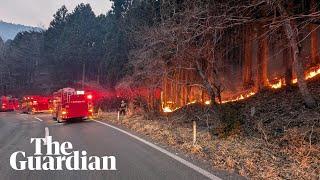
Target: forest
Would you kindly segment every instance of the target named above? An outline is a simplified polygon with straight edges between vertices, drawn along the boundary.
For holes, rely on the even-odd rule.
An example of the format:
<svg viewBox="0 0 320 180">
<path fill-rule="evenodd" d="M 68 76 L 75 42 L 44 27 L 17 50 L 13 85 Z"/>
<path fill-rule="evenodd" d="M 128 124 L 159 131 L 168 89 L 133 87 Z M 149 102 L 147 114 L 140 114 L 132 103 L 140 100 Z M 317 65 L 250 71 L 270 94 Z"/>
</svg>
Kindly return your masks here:
<svg viewBox="0 0 320 180">
<path fill-rule="evenodd" d="M 113 8 L 104 15 L 95 16 L 89 4 L 80 4 L 72 11 L 68 11 L 64 5 L 54 14 L 54 18 L 47 30 L 40 32 L 20 32 L 14 40 L 5 42 L 0 41 L 1 75 L 1 93 L 21 94 L 21 92 L 38 93 L 50 93 L 54 90 L 81 81 L 94 82 L 110 90 L 123 90 L 131 92 L 137 89 L 144 89 L 147 93 L 142 93 L 149 104 L 150 108 L 157 109 L 161 103 L 162 109 L 171 111 L 189 103 L 200 102 L 211 104 L 232 101 L 253 95 L 261 89 L 268 87 L 277 87 L 298 83 L 301 95 L 309 107 L 313 107 L 317 104 L 308 91 L 305 80 L 309 73 L 318 73 L 319 59 L 318 47 L 319 5 L 316 0 L 276 1 L 265 0 L 259 1 L 249 0 L 239 1 L 171 0 L 154 1 L 150 0 L 113 0 Z M 158 91 L 162 91 L 161 102 L 159 95 Z"/>
</svg>

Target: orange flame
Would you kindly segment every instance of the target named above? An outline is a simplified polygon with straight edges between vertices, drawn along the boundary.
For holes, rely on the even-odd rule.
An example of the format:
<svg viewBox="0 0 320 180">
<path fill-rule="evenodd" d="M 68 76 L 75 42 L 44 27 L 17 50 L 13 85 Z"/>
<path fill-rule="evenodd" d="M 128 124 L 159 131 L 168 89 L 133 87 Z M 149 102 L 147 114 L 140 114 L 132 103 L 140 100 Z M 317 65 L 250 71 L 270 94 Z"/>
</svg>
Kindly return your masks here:
<svg viewBox="0 0 320 180">
<path fill-rule="evenodd" d="M 292 84 L 296 84 L 297 82 L 297 78 L 295 78 L 292 80 Z"/>
<path fill-rule="evenodd" d="M 222 104 L 232 102 L 243 100 L 252 96 L 256 94 L 254 91 L 250 91 L 250 92 L 243 94 L 241 94 L 233 98 L 232 98 L 225 100 L 222 101 Z M 176 108 L 172 108 L 169 106 L 163 106 L 162 108 L 164 113 L 168 113 L 173 112 L 181 108 L 181 107 Z M 206 105 L 210 105 L 212 101 L 208 100 L 203 103 Z M 193 104 L 197 103 L 197 101 L 194 101 L 187 103 L 187 105 Z M 169 101 L 167 103 L 171 104 L 173 102 Z"/>
<path fill-rule="evenodd" d="M 222 100 L 222 104 L 231 102 L 240 101 L 248 98 L 255 95 L 257 93 L 254 91 L 248 91 L 250 92 L 240 94 L 240 95 L 234 97 L 229 99 Z M 277 78 L 271 81 L 274 83 L 270 83 L 268 80 L 269 87 L 273 89 L 278 89 L 284 87 L 286 84 L 284 78 Z M 320 66 L 316 67 L 309 70 L 305 73 L 305 80 L 308 80 L 320 75 Z M 182 107 L 174 108 L 170 107 L 170 104 L 174 104 L 173 103 L 172 101 L 168 101 L 167 104 L 169 104 L 169 106 L 163 106 L 162 108 L 164 113 L 172 112 L 177 110 Z M 204 102 L 202 102 L 206 105 L 210 105 L 212 101 L 208 100 Z M 293 78 L 295 79 L 292 79 L 292 83 L 295 84 L 297 83 L 297 78 Z M 197 101 L 193 101 L 188 103 L 186 104 L 188 105 L 196 103 L 197 103 Z"/>
<path fill-rule="evenodd" d="M 163 112 L 168 113 L 168 112 L 172 112 L 175 111 L 170 108 L 171 107 L 166 106 L 167 107 L 163 107 Z"/>
<path fill-rule="evenodd" d="M 198 101 L 195 100 L 193 101 L 192 101 L 188 103 L 187 104 L 187 105 L 194 104 Z"/>
<path fill-rule="evenodd" d="M 307 80 L 311 79 L 319 75 L 320 73 L 320 66 L 316 68 L 313 68 L 305 73 L 305 78 L 303 79 Z M 278 89 L 283 87 L 287 84 L 284 81 L 283 77 L 282 79 L 276 79 L 272 81 L 276 82 L 275 81 L 277 82 L 272 84 L 270 83 L 269 82 L 269 86 L 274 89 Z M 292 84 L 296 84 L 298 82 L 297 78 L 293 78 L 295 79 L 292 79 Z"/>
<path fill-rule="evenodd" d="M 311 70 L 310 71 L 306 73 L 305 79 L 307 80 L 317 76 L 320 74 L 320 66 L 316 68 Z"/>
<path fill-rule="evenodd" d="M 277 80 L 279 79 L 274 80 L 277 82 L 273 84 L 269 83 L 269 86 L 273 89 L 278 89 L 284 86 L 285 84 L 282 79 Z"/>
<path fill-rule="evenodd" d="M 252 91 L 249 92 L 244 94 L 240 94 L 240 95 L 230 99 L 224 100 L 223 99 L 222 104 L 226 103 L 231 102 L 239 101 L 250 97 L 256 94 L 256 92 Z"/>
</svg>

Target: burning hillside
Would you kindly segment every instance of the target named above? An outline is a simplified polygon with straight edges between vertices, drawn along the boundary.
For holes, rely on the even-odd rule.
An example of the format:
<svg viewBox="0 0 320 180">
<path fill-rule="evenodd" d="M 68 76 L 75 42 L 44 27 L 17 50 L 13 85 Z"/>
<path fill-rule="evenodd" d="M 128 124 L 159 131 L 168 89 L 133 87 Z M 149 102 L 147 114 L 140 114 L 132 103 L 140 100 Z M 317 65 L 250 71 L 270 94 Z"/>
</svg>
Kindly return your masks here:
<svg viewBox="0 0 320 180">
<path fill-rule="evenodd" d="M 192 103 L 186 106 L 181 107 L 174 112 L 167 115 L 165 120 L 156 118 L 148 119 L 139 116 L 127 117 L 120 122 L 116 115 L 108 115 L 105 119 L 119 125 L 127 127 L 139 133 L 150 137 L 153 141 L 170 147 L 175 150 L 187 153 L 189 157 L 204 161 L 214 168 L 218 168 L 239 174 L 250 179 L 317 179 L 320 171 L 319 167 L 320 161 L 320 124 L 319 117 L 320 107 L 313 109 L 306 108 L 303 104 L 303 100 L 299 94 L 298 87 L 295 85 L 289 88 L 283 88 L 275 90 L 269 88 L 262 92 L 256 94 L 250 98 L 245 98 L 241 101 L 237 101 L 232 103 L 226 103 L 220 106 L 227 117 L 233 117 L 222 120 L 215 119 L 215 113 L 212 113 L 207 106 L 197 103 Z M 320 76 L 308 79 L 308 86 L 312 94 L 319 103 L 320 99 Z M 192 146 L 192 121 L 197 121 L 198 128 L 197 135 L 197 142 L 196 146 Z"/>
<path fill-rule="evenodd" d="M 226 103 L 240 101 L 248 98 L 255 95 L 258 91 L 258 89 L 257 88 L 253 88 L 250 90 L 232 95 L 228 94 L 227 98 L 222 98 L 221 103 Z M 271 81 L 267 80 L 267 88 L 274 89 L 279 89 L 284 87 L 288 84 L 285 82 L 285 78 L 276 78 L 272 80 Z M 320 66 L 316 66 L 311 68 L 305 72 L 305 80 L 309 80 L 319 76 L 320 74 Z M 173 101 L 162 101 L 162 106 L 163 112 L 172 112 L 184 106 L 176 106 Z M 202 103 L 206 105 L 210 105 L 211 101 L 208 99 L 208 95 L 199 88 L 198 90 L 202 97 L 203 98 L 199 100 L 195 99 L 190 102 L 186 103 L 186 105 L 192 104 L 195 103 Z M 290 83 L 291 84 L 296 84 L 298 79 L 294 78 L 293 78 Z M 216 99 L 216 102 L 220 104 L 219 99 Z M 197 93 L 192 92 L 195 94 Z M 203 95 L 204 92 L 205 95 Z"/>
</svg>

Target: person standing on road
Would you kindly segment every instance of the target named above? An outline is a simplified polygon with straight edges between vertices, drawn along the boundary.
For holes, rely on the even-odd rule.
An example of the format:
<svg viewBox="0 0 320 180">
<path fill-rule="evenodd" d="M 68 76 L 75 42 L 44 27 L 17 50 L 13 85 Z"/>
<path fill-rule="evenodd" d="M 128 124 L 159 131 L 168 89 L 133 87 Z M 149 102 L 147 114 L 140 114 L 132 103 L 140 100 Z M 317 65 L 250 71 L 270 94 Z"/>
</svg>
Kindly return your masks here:
<svg viewBox="0 0 320 180">
<path fill-rule="evenodd" d="M 125 117 L 127 109 L 127 105 L 124 100 L 121 101 L 120 110 L 120 115 L 124 115 Z"/>
</svg>

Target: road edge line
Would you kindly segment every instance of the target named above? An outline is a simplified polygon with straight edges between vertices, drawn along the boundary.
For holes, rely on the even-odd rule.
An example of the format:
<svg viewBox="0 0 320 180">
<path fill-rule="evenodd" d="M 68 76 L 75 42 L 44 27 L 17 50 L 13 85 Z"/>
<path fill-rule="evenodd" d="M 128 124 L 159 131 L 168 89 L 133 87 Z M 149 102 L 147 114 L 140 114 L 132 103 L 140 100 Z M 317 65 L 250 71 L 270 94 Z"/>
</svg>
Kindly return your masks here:
<svg viewBox="0 0 320 180">
<path fill-rule="evenodd" d="M 42 122 L 43 122 L 43 120 L 37 117 L 33 117 L 36 119 Z"/>
<path fill-rule="evenodd" d="M 222 179 L 203 169 L 182 158 L 156 145 L 148 141 L 141 138 L 126 131 L 114 126 L 97 120 L 92 120 L 96 122 L 112 128 L 121 132 L 143 143 L 163 153 L 179 162 L 192 169 L 205 176 L 210 179 L 215 180 L 222 180 Z"/>
</svg>

